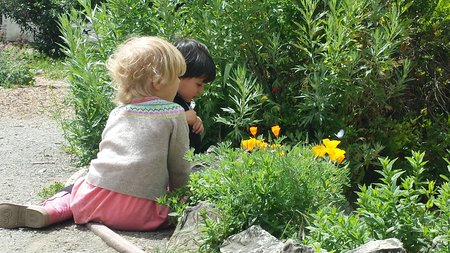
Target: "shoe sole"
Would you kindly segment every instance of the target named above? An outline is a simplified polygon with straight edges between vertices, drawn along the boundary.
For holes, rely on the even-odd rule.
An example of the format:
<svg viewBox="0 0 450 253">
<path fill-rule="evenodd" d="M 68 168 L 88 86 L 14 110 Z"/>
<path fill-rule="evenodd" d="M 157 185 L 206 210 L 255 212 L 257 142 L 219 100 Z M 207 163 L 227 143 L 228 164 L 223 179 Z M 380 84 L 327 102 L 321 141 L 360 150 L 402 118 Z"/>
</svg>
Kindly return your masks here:
<svg viewBox="0 0 450 253">
<path fill-rule="evenodd" d="M 49 222 L 49 216 L 47 212 L 43 207 L 37 206 L 29 206 L 10 204 L 0 204 L 0 228 L 16 228 L 20 227 L 41 228 L 47 226 Z"/>
</svg>

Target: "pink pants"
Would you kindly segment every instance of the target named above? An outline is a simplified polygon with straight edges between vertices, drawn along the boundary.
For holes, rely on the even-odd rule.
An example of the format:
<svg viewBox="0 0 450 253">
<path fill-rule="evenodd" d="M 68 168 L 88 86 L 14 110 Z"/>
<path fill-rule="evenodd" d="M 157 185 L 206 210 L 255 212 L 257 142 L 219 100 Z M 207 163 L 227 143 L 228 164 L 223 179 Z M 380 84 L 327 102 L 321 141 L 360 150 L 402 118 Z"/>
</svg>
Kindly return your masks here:
<svg viewBox="0 0 450 253">
<path fill-rule="evenodd" d="M 91 221 L 101 223 L 113 229 L 132 231 L 153 231 L 170 225 L 167 220 L 170 209 L 166 206 L 160 205 L 155 201 L 123 194 L 91 185 L 81 178 L 74 185 L 71 193 L 64 191 L 57 193 L 42 204 L 50 216 L 50 221 L 52 224 L 73 218 L 76 224 L 85 224 Z"/>
</svg>

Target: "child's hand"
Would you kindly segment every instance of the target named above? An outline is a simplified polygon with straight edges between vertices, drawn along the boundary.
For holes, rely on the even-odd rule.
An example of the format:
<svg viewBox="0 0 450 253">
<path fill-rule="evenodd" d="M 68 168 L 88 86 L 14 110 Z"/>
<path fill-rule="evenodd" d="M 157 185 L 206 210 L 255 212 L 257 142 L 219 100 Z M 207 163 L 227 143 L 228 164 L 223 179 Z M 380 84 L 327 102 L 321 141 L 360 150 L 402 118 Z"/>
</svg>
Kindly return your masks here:
<svg viewBox="0 0 450 253">
<path fill-rule="evenodd" d="M 204 130 L 203 122 L 202 122 L 201 118 L 197 116 L 196 118 L 197 118 L 196 122 L 194 123 L 192 127 L 193 127 L 192 131 L 197 134 L 202 134 Z"/>
<path fill-rule="evenodd" d="M 188 125 L 191 126 L 193 126 L 195 122 L 196 124 L 197 119 L 197 115 L 195 111 L 193 109 L 189 109 L 189 110 L 185 112 L 186 117 Z"/>
<path fill-rule="evenodd" d="M 204 130 L 203 123 L 200 117 L 197 116 L 196 112 L 192 109 L 189 110 L 185 112 L 185 113 L 188 125 L 191 126 L 192 126 L 192 131 L 197 134 L 202 134 Z"/>
</svg>

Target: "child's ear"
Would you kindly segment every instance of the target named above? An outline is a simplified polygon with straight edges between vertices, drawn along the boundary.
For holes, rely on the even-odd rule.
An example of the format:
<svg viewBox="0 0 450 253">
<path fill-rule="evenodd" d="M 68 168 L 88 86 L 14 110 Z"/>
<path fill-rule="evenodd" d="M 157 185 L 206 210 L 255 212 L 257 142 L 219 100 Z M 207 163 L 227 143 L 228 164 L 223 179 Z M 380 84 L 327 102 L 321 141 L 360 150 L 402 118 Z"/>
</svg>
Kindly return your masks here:
<svg viewBox="0 0 450 253">
<path fill-rule="evenodd" d="M 161 84 L 158 82 L 152 82 L 153 89 L 159 91 L 161 88 Z"/>
<path fill-rule="evenodd" d="M 161 79 L 157 77 L 154 77 L 152 80 L 152 85 L 155 90 L 160 90 L 162 86 L 161 81 Z"/>
</svg>

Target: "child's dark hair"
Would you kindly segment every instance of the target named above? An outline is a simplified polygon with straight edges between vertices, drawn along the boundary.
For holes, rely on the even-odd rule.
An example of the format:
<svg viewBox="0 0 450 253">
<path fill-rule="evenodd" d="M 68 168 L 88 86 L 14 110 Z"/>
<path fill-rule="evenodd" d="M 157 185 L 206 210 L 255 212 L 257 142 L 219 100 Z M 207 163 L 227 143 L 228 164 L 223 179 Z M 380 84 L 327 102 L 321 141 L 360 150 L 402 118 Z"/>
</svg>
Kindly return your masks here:
<svg viewBox="0 0 450 253">
<path fill-rule="evenodd" d="M 204 82 L 208 83 L 214 80 L 216 76 L 216 70 L 214 62 L 207 48 L 204 44 L 192 39 L 183 39 L 178 41 L 174 44 L 184 57 L 186 62 L 186 71 L 184 75 L 179 78 L 186 78 L 199 77 L 204 78 Z"/>
</svg>

